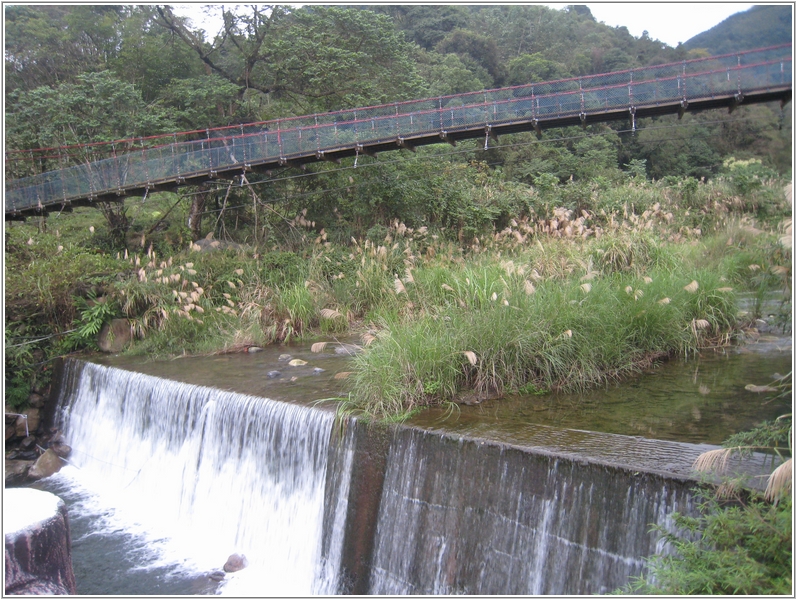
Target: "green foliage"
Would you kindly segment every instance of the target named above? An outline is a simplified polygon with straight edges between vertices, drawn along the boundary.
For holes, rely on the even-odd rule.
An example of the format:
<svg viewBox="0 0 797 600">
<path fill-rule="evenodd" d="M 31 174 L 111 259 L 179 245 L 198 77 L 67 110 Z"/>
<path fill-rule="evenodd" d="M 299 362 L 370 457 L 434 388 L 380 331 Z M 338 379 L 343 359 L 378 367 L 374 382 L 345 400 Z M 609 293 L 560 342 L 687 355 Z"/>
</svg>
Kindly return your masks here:
<svg viewBox="0 0 797 600">
<path fill-rule="evenodd" d="M 728 506 L 713 497 L 707 497 L 700 506 L 699 517 L 690 517 L 676 513 L 672 515 L 678 533 L 661 532 L 676 554 L 667 556 L 656 556 L 649 564 L 651 583 L 639 581 L 631 585 L 626 591 L 633 594 L 660 594 L 673 595 L 700 594 L 787 595 L 791 593 L 792 554 L 791 549 L 792 519 L 792 503 L 790 497 L 775 505 L 753 500 L 739 506 Z"/>
<path fill-rule="evenodd" d="M 668 553 L 657 555 L 647 560 L 648 574 L 633 581 L 621 591 L 633 594 L 665 594 L 669 595 L 704 594 L 788 595 L 792 588 L 792 500 L 790 492 L 791 477 L 785 488 L 764 497 L 758 492 L 749 490 L 740 492 L 727 480 L 716 491 L 709 486 L 697 489 L 698 509 L 695 515 L 672 513 L 674 528 L 669 530 L 661 526 L 655 527 L 667 545 Z M 783 462 L 783 451 L 791 452 L 792 420 L 788 415 L 771 422 L 765 422 L 751 430 L 734 435 L 724 442 L 727 451 L 748 454 L 754 451 L 775 451 Z M 788 375 L 778 385 L 782 393 L 791 394 L 791 381 Z M 770 477 L 770 485 L 780 469 L 791 466 L 784 462 Z"/>
<path fill-rule="evenodd" d="M 96 337 L 104 324 L 108 323 L 119 314 L 119 309 L 114 300 L 107 297 L 97 298 L 95 293 L 90 292 L 87 299 L 80 297 L 76 298 L 76 302 L 80 315 L 77 331 L 69 335 L 74 347 L 87 346 L 96 348 Z"/>
<path fill-rule="evenodd" d="M 690 283 L 688 276 L 650 268 L 647 280 L 636 276 L 608 276 L 582 284 L 571 279 L 541 283 L 535 288 L 512 266 L 492 263 L 444 272 L 436 268 L 429 273 L 417 268 L 405 291 L 413 303 L 426 307 L 424 314 L 408 320 L 383 322 L 383 332 L 358 359 L 351 397 L 365 410 L 380 415 L 389 410 L 407 411 L 426 404 L 454 399 L 460 389 L 474 389 L 484 395 L 496 390 L 538 389 L 578 390 L 634 372 L 653 357 L 685 354 L 703 345 L 710 336 L 729 336 L 735 327 L 733 295 L 715 289 L 710 272 L 696 274 L 703 284 L 694 291 L 682 289 Z M 442 295 L 432 289 L 445 276 Z M 465 353 L 473 352 L 477 360 L 472 364 Z M 430 381 L 440 382 L 430 395 Z"/>
<path fill-rule="evenodd" d="M 267 75 L 282 92 L 299 105 L 293 108 L 300 114 L 369 105 L 395 100 L 410 99 L 422 91 L 423 85 L 410 58 L 410 47 L 395 30 L 389 18 L 372 12 L 335 7 L 313 6 L 296 10 L 291 14 L 290 26 L 281 29 L 265 41 L 269 51 L 268 62 L 264 64 Z"/>
<path fill-rule="evenodd" d="M 524 54 L 510 60 L 507 66 L 508 70 L 507 85 L 523 85 L 538 82 L 569 78 L 571 75 L 563 65 L 554 61 L 545 59 L 540 52 L 532 54 Z"/>
<path fill-rule="evenodd" d="M 14 149 L 60 146 L 90 142 L 109 141 L 175 130 L 175 123 L 157 106 L 147 105 L 134 85 L 117 79 L 109 70 L 95 73 L 84 73 L 76 76 L 74 83 L 64 83 L 56 87 L 41 87 L 28 91 L 14 92 L 11 96 L 6 133 L 7 144 Z M 86 159 L 94 159 L 89 154 Z"/>
</svg>

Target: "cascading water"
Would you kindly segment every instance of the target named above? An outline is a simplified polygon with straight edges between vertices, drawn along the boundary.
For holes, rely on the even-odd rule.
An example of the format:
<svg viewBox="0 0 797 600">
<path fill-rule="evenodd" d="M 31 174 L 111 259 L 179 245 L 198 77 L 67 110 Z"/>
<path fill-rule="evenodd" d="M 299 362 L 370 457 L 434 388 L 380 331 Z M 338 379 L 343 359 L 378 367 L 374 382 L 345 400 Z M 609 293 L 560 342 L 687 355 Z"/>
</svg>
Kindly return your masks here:
<svg viewBox="0 0 797 600">
<path fill-rule="evenodd" d="M 410 428 L 397 432 L 392 441 L 376 534 L 370 593 L 384 595 L 411 594 L 499 594 L 503 595 L 607 593 L 622 586 L 632 576 L 641 574 L 644 564 L 642 557 L 658 552 L 656 533 L 650 531 L 652 522 L 670 528 L 670 510 L 690 511 L 688 489 L 656 476 L 516 449 L 487 444 L 483 441 L 438 437 Z"/>
<path fill-rule="evenodd" d="M 220 568 L 231 553 L 246 555 L 249 567 L 227 576 L 219 591 L 232 595 L 278 596 L 335 593 L 340 534 L 335 529 L 342 517 L 325 513 L 325 487 L 334 415 L 326 411 L 175 382 L 88 363 L 68 362 L 65 367 L 70 384 L 64 386 L 57 417 L 73 448 L 69 467 L 58 474 L 90 493 L 105 512 L 109 526 L 147 537 L 158 558 L 151 564 L 178 565 L 183 569 L 208 572 Z M 336 477 L 336 493 L 346 500 L 347 472 L 345 464 Z M 345 510 L 345 502 L 332 502 L 332 509 Z M 343 452 L 344 460 L 351 462 L 351 452 Z"/>
<path fill-rule="evenodd" d="M 78 518 L 89 508 L 95 520 L 80 528 L 77 547 L 88 548 L 87 540 L 123 532 L 126 557 L 105 560 L 105 541 L 91 547 L 89 567 L 74 567 L 81 594 L 81 569 L 94 579 L 91 594 L 177 594 L 218 592 L 235 596 L 306 596 L 312 594 L 593 594 L 613 591 L 644 570 L 644 557 L 663 550 L 651 525 L 671 527 L 670 512 L 693 510 L 689 465 L 707 446 L 530 425 L 506 431 L 500 443 L 472 424 L 467 435 L 449 431 L 443 423 L 412 427 L 372 427 L 353 418 L 337 423 L 331 411 L 179 382 L 106 366 L 67 360 L 61 378 L 57 422 L 73 449 L 69 465 L 53 478 L 56 492 L 79 497 L 72 505 Z M 113 568 L 182 575 L 179 587 L 154 576 L 143 585 L 128 576 L 121 585 L 113 581 Z M 245 554 L 249 567 L 226 576 L 217 590 L 208 578 L 232 553 Z M 271 368 L 246 357 L 248 368 Z"/>
</svg>

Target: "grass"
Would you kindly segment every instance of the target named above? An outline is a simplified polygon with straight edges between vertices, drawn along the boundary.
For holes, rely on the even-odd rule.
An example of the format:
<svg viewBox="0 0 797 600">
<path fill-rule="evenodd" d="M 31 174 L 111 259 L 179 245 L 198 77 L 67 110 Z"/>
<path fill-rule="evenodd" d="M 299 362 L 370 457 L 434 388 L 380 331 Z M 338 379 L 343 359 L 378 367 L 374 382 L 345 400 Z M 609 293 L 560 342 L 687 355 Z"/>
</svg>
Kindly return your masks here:
<svg viewBox="0 0 797 600">
<path fill-rule="evenodd" d="M 453 400 L 465 390 L 474 390 L 479 397 L 525 389 L 577 391 L 634 373 L 657 358 L 687 354 L 705 346 L 725 342 L 735 333 L 735 296 L 714 273 L 706 270 L 674 273 L 664 270 L 650 270 L 651 276 L 612 273 L 584 283 L 579 279 L 541 281 L 530 294 L 516 277 L 510 277 L 495 263 L 480 270 L 471 266 L 449 275 L 452 298 L 444 298 L 434 311 L 427 298 L 425 313 L 408 320 L 387 320 L 380 323 L 380 333 L 355 363 L 351 395 L 364 411 L 382 415 Z M 414 280 L 425 280 L 422 268 Z M 439 276 L 439 270 L 433 269 L 431 280 Z M 468 357 L 469 351 L 476 357 L 472 364 Z"/>
<path fill-rule="evenodd" d="M 791 221 L 761 223 L 740 211 L 768 203 L 766 214 L 784 214 L 776 193 L 765 186 L 740 197 L 726 180 L 705 184 L 694 180 L 666 184 L 636 181 L 595 192 L 595 205 L 577 210 L 555 205 L 556 191 L 549 191 L 545 211 L 514 216 L 500 232 L 411 229 L 398 221 L 372 229 L 370 237 L 340 245 L 314 233 L 291 251 L 278 247 L 192 252 L 175 228 L 145 236 L 157 219 L 154 208 L 130 207 L 137 223 L 134 243 L 118 255 L 103 246 L 101 218 L 96 212 L 79 211 L 57 231 L 38 224 L 15 224 L 7 229 L 6 326 L 15 335 L 70 329 L 79 317 L 82 298 L 106 296 L 133 325 L 137 339 L 130 352 L 155 356 L 232 351 L 254 345 L 312 339 L 319 334 L 376 333 L 375 341 L 356 359 L 348 406 L 385 418 L 399 418 L 425 406 L 450 402 L 472 392 L 478 398 L 520 390 L 580 390 L 630 375 L 653 360 L 732 342 L 738 324 L 736 293 L 752 291 L 760 301 L 772 289 L 791 289 L 791 246 L 784 243 Z M 7 366 L 19 370 L 35 360 L 30 352 L 7 353 Z M 539 205 L 536 190 L 529 190 L 528 207 Z M 64 351 L 64 344 L 51 346 L 49 352 Z"/>
</svg>

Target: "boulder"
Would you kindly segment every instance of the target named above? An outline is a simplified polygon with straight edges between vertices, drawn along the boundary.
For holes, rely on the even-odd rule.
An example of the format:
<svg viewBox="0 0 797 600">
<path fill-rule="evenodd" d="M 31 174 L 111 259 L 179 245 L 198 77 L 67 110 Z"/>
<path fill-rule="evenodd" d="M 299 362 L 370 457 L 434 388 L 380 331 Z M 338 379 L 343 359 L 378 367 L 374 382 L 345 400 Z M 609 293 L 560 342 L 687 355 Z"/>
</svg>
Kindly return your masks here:
<svg viewBox="0 0 797 600">
<path fill-rule="evenodd" d="M 29 488 L 13 488 L 5 490 L 3 501 L 3 518 L 5 538 L 5 595 L 76 595 L 76 585 L 71 558 L 71 542 L 67 510 L 62 500 L 50 493 Z"/>
<path fill-rule="evenodd" d="M 65 463 L 55 452 L 52 448 L 49 448 L 38 458 L 28 472 L 29 479 L 38 480 L 50 476 L 58 472 Z"/>
<path fill-rule="evenodd" d="M 29 395 L 28 400 L 29 405 L 34 408 L 42 408 L 45 404 L 45 398 L 41 394 L 33 392 Z"/>
<path fill-rule="evenodd" d="M 72 450 L 70 446 L 64 443 L 61 442 L 57 443 L 52 443 L 51 448 L 56 455 L 62 458 L 68 458 Z"/>
<path fill-rule="evenodd" d="M 227 560 L 223 568 L 224 572 L 230 573 L 242 570 L 248 565 L 248 561 L 244 555 L 240 554 L 232 554 Z"/>
<path fill-rule="evenodd" d="M 28 472 L 30 468 L 35 462 L 31 460 L 15 460 L 5 459 L 5 483 L 6 487 L 23 484 L 27 479 Z"/>
<path fill-rule="evenodd" d="M 28 436 L 21 441 L 19 445 L 19 448 L 24 451 L 31 450 L 35 448 L 37 442 L 36 438 L 32 436 Z"/>
<path fill-rule="evenodd" d="M 110 322 L 103 325 L 99 333 L 97 342 L 99 347 L 103 352 L 112 353 L 118 353 L 125 349 L 128 344 L 132 341 L 132 332 L 129 322 L 125 319 L 114 319 Z"/>
<path fill-rule="evenodd" d="M 39 426 L 40 422 L 40 411 L 36 408 L 29 408 L 23 411 L 22 415 L 17 417 L 15 425 L 15 432 L 17 437 L 25 438 L 35 433 Z"/>
</svg>

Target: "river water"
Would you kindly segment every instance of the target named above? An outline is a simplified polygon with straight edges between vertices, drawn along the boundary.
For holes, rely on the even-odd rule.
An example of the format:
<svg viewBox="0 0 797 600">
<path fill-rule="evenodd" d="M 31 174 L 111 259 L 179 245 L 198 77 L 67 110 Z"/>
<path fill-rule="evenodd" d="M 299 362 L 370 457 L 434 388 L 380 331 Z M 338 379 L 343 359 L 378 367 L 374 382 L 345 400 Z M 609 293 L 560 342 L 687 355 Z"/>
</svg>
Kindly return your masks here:
<svg viewBox="0 0 797 600">
<path fill-rule="evenodd" d="M 174 545 L 175 532 L 189 541 L 192 530 L 223 519 L 225 501 L 251 492 L 233 489 L 242 476 L 225 463 L 224 455 L 196 457 L 196 473 L 185 478 L 185 463 L 170 477 L 162 478 L 190 447 L 206 445 L 208 430 L 200 427 L 195 441 L 146 453 L 141 447 L 145 443 L 118 425 L 103 434 L 87 432 L 84 436 L 105 435 L 87 449 L 76 438 L 71 445 L 109 464 L 132 460 L 107 472 L 90 467 L 67 466 L 61 473 L 36 485 L 63 497 L 69 508 L 76 579 L 80 595 L 173 595 L 220 594 L 251 596 L 324 594 L 323 577 L 311 563 L 318 558 L 321 537 L 319 507 L 324 500 L 313 487 L 323 487 L 323 468 L 315 469 L 306 483 L 290 463 L 274 466 L 294 482 L 287 494 L 269 489 L 255 496 L 248 511 L 265 503 L 286 511 L 280 521 L 294 523 L 290 527 L 237 534 L 236 540 L 253 538 L 251 548 L 266 538 L 277 550 L 268 560 L 281 565 L 279 555 L 300 552 L 288 562 L 308 563 L 293 575 L 280 566 L 281 586 L 238 586 L 233 575 L 220 585 L 207 575 L 221 566 L 234 547 L 205 548 L 194 556 L 185 543 Z M 664 363 L 628 381 L 582 394 L 508 397 L 450 411 L 428 410 L 409 422 L 418 427 L 523 446 L 537 446 L 541 432 L 560 432 L 565 444 L 571 444 L 579 431 L 592 431 L 644 439 L 716 445 L 731 434 L 790 411 L 791 398 L 776 400 L 746 389 L 747 384 L 764 385 L 791 370 L 791 340 L 764 336 L 755 344 Z M 334 398 L 344 393 L 343 383 L 333 375 L 347 369 L 349 359 L 330 346 L 324 353 L 312 353 L 307 345 L 267 349 L 254 353 L 148 362 L 123 357 L 103 358 L 98 362 L 159 377 L 255 398 L 266 397 L 298 405 L 334 408 Z M 206 503 L 189 506 L 193 518 L 182 523 L 179 507 L 161 507 L 159 495 L 182 497 L 183 508 L 197 493 L 220 496 L 212 504 L 214 512 L 207 512 Z M 180 479 L 202 481 L 188 491 L 165 489 Z M 235 470 L 245 461 L 247 468 L 262 469 L 258 456 L 242 457 L 240 450 Z M 278 442 L 266 440 L 259 455 L 278 453 Z M 328 419 L 322 418 L 314 436 L 327 437 Z M 118 476 L 115 498 L 101 491 Z M 120 403 L 120 413 L 133 414 L 130 397 Z M 79 420 L 73 414 L 69 432 L 81 435 Z M 200 466 L 211 463 L 216 470 L 203 480 Z M 89 403 L 84 421 L 101 420 Z M 166 387 L 159 397 L 172 397 L 181 393 Z M 148 511 L 170 513 L 151 521 Z M 302 546 L 310 546 L 310 552 L 296 550 L 292 537 Z M 308 488 L 299 495 L 291 495 L 294 486 Z M 289 360 L 298 358 L 307 364 L 292 367 Z M 152 393 L 143 412 L 151 415 Z M 157 468 L 146 465 L 155 458 L 163 463 Z M 138 475 L 151 476 L 150 488 Z M 219 444 L 226 446 L 233 442 L 226 436 Z M 130 396 L 129 390 L 115 396 Z M 321 464 L 319 457 L 307 460 Z"/>
</svg>

